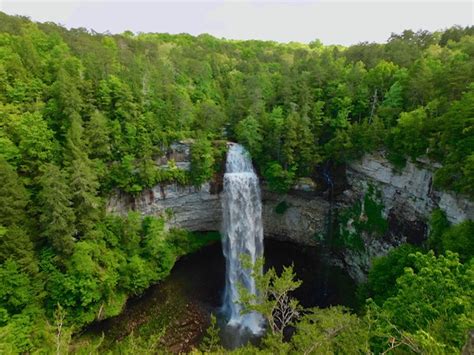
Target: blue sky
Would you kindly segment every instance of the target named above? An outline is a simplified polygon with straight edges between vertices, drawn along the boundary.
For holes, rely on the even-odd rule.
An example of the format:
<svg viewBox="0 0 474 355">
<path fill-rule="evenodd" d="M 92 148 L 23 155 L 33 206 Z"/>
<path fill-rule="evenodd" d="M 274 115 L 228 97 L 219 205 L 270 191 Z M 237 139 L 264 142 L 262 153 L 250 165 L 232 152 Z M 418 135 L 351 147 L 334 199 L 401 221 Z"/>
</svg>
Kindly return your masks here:
<svg viewBox="0 0 474 355">
<path fill-rule="evenodd" d="M 94 1 L 77 1 L 73 0 L 49 1 L 0 0 L 0 11 L 28 16 L 37 21 L 52 21 L 69 27 L 85 27 L 100 32 L 120 33 L 126 30 L 137 32 L 147 32 L 190 33 L 194 35 L 202 33 L 209 33 L 217 37 L 236 39 L 263 39 L 284 42 L 295 41 L 308 42 L 317 38 L 326 44 L 340 44 L 347 45 L 365 41 L 384 42 L 392 32 L 399 33 L 405 29 L 426 29 L 432 31 L 457 24 L 462 26 L 473 25 L 474 6 L 472 1 L 391 1 L 385 0 L 371 1 L 339 0 L 278 2 L 272 1 L 231 1 L 227 0 L 215 1 L 123 1 L 119 2 L 110 0 Z"/>
</svg>

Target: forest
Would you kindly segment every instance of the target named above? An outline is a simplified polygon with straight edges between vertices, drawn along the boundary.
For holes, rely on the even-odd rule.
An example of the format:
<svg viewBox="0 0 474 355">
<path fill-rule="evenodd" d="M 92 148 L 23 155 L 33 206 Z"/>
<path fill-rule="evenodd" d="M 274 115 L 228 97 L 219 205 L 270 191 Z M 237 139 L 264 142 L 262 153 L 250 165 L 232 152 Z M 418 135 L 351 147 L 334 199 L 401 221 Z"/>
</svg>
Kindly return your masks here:
<svg viewBox="0 0 474 355">
<path fill-rule="evenodd" d="M 199 186 L 220 171 L 227 141 L 239 142 L 248 149 L 260 178 L 276 193 L 286 193 L 301 176 L 317 178 L 325 168 L 359 159 L 365 153 L 383 151 L 394 166 L 401 170 L 407 162 L 425 158 L 439 165 L 434 178 L 435 187 L 474 199 L 474 27 L 452 27 L 440 32 L 410 31 L 392 35 L 384 44 L 362 43 L 348 47 L 322 44 L 318 39 L 308 44 L 250 40 L 244 41 L 220 39 L 207 35 L 140 33 L 104 34 L 80 28 L 70 30 L 53 23 L 36 23 L 25 17 L 0 14 L 0 353 L 99 353 L 96 342 L 74 344 L 74 334 L 93 322 L 119 314 L 128 299 L 168 276 L 177 259 L 213 241 L 181 229 L 166 229 L 166 216 L 142 218 L 136 211 L 122 217 L 106 213 L 106 201 L 115 190 L 135 196 L 158 184 L 176 183 Z M 433 213 L 427 242 L 422 246 L 403 245 L 374 262 L 366 283 L 359 287 L 360 306 L 355 309 L 336 307 L 298 311 L 302 316 L 293 322 L 294 334 L 290 340 L 279 327 L 271 328 L 259 346 L 249 345 L 234 351 L 245 353 L 392 353 L 459 354 L 474 326 L 474 221 L 451 226 L 441 210 Z M 190 171 L 172 165 L 164 170 L 155 164 L 173 142 L 192 138 Z M 279 275 L 272 269 L 257 281 L 263 295 L 281 292 L 286 295 L 299 286 L 290 267 Z M 127 338 L 112 351 L 116 353 L 155 353 L 148 340 Z M 210 327 L 202 345 L 195 352 L 224 353 L 216 339 L 216 328 Z M 258 311 L 265 315 L 273 300 L 263 300 Z M 247 308 L 256 307 L 248 296 Z"/>
</svg>

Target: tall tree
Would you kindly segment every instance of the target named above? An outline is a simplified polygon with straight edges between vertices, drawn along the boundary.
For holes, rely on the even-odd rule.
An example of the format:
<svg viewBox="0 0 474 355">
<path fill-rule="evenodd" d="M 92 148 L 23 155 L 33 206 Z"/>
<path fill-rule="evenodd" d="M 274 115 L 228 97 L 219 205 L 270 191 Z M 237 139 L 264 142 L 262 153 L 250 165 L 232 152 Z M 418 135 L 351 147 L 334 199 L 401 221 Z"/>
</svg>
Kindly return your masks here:
<svg viewBox="0 0 474 355">
<path fill-rule="evenodd" d="M 31 272 L 37 271 L 37 264 L 34 257 L 34 250 L 33 243 L 29 235 L 28 220 L 26 213 L 26 208 L 29 202 L 28 194 L 19 177 L 11 165 L 0 155 L 0 264 L 4 262 L 9 258 L 13 258 L 24 269 Z"/>
<path fill-rule="evenodd" d="M 60 170 L 56 165 L 48 163 L 42 167 L 42 174 L 38 179 L 38 183 L 40 190 L 37 197 L 39 210 L 39 218 L 41 234 L 52 246 L 58 252 L 64 255 L 68 255 L 72 253 L 74 245 L 74 240 L 76 233 L 74 212 L 71 200 L 71 191 L 67 181 L 65 172 Z"/>
<path fill-rule="evenodd" d="M 82 136 L 83 129 L 81 117 L 77 114 L 72 116 L 73 119 L 67 135 L 67 146 L 71 161 L 69 168 L 70 178 L 71 198 L 76 216 L 77 230 L 82 234 L 84 234 L 93 227 L 94 223 L 99 219 L 101 202 L 98 193 L 99 184 L 96 173 L 94 171 L 94 167 L 88 156 L 85 143 Z"/>
</svg>

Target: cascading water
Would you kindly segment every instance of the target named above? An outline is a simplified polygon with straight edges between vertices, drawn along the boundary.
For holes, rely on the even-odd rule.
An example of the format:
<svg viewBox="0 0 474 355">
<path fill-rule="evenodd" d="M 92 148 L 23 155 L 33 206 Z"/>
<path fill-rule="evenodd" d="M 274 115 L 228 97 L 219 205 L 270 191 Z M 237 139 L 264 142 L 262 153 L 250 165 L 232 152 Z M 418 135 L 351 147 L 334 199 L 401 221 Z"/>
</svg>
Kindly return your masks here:
<svg viewBox="0 0 474 355">
<path fill-rule="evenodd" d="M 255 282 L 251 274 L 251 270 L 241 267 L 241 257 L 244 253 L 249 256 L 253 263 L 258 258 L 263 256 L 263 235 L 261 198 L 258 178 L 254 171 L 249 154 L 241 145 L 231 144 L 227 154 L 226 171 L 224 175 L 223 222 L 223 250 L 226 261 L 226 287 L 224 297 L 224 310 L 229 318 L 229 325 L 241 328 L 245 328 L 255 334 L 261 333 L 262 327 L 262 317 L 256 313 L 240 314 L 241 308 L 238 302 L 239 298 L 238 288 L 239 284 L 254 294 L 256 293 Z"/>
</svg>

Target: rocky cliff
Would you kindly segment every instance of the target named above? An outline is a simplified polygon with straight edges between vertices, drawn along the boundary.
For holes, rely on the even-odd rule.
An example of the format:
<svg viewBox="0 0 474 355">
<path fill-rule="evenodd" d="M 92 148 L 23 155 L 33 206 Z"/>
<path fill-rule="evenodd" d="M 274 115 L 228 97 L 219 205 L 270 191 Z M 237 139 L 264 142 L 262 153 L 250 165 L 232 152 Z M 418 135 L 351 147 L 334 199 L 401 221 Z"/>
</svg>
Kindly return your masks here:
<svg viewBox="0 0 474 355">
<path fill-rule="evenodd" d="M 324 233 L 327 227 L 330 202 L 310 189 L 297 187 L 285 195 L 280 195 L 267 190 L 264 185 L 262 191 L 263 215 L 264 232 L 266 237 L 283 240 L 287 240 L 307 245 L 317 245 Z"/>
<path fill-rule="evenodd" d="M 189 186 L 183 186 L 173 183 L 174 184 L 158 185 L 152 189 L 145 191 L 135 199 L 133 199 L 122 194 L 115 194 L 109 201 L 108 208 L 109 212 L 122 214 L 128 212 L 128 210 L 135 210 L 140 212 L 144 215 L 165 216 L 169 227 L 178 227 L 193 231 L 208 231 L 219 230 L 222 215 L 221 208 L 220 194 L 211 192 L 211 183 L 205 183 L 200 188 Z"/>
<path fill-rule="evenodd" d="M 434 208 L 441 208 L 446 214 L 449 221 L 455 224 L 467 219 L 474 219 L 474 203 L 465 197 L 452 194 L 448 192 L 433 189 L 433 173 L 437 166 L 425 160 L 420 160 L 415 163 L 408 162 L 403 170 L 397 171 L 381 154 L 377 155 L 367 155 L 359 161 L 348 166 L 347 173 L 348 182 L 353 191 L 359 192 L 367 188 L 367 184 L 371 183 L 382 192 L 382 197 L 387 213 L 394 212 L 407 221 L 426 221 Z"/>
<path fill-rule="evenodd" d="M 383 214 L 388 222 L 388 232 L 383 236 L 378 238 L 366 234 L 362 235 L 364 243 L 364 250 L 360 251 L 348 250 L 342 253 L 341 261 L 354 279 L 360 281 L 364 279 L 370 267 L 371 261 L 374 257 L 384 255 L 392 248 L 406 241 L 415 244 L 420 244 L 426 239 L 428 231 L 428 221 L 433 210 L 439 208 L 445 212 L 448 220 L 455 225 L 467 219 L 474 219 L 474 203 L 467 198 L 443 191 L 437 190 L 433 187 L 433 172 L 438 167 L 434 163 L 424 160 L 420 160 L 415 163 L 408 162 L 403 170 L 397 171 L 382 154 L 365 155 L 361 160 L 347 166 L 346 175 L 348 186 L 338 201 L 340 206 L 349 205 L 357 200 L 361 200 L 371 185 L 379 193 L 379 199 L 383 207 Z"/>
<path fill-rule="evenodd" d="M 388 221 L 389 229 L 383 236 L 375 237 L 369 233 L 362 233 L 363 248 L 359 250 L 348 249 L 338 253 L 335 262 L 346 268 L 355 280 L 363 280 L 374 257 L 384 255 L 393 247 L 403 242 L 421 243 L 427 235 L 427 222 L 433 209 L 438 208 L 444 210 L 450 223 L 458 223 L 466 219 L 474 219 L 474 203 L 466 198 L 434 189 L 432 184 L 435 165 L 425 161 L 419 161 L 415 164 L 409 162 L 402 171 L 395 170 L 382 155 L 369 155 L 339 171 L 340 176 L 334 177 L 343 182 L 342 187 L 330 204 L 329 198 L 308 179 L 301 181 L 288 194 L 280 195 L 270 192 L 263 184 L 262 189 L 264 231 L 266 237 L 289 240 L 306 245 L 318 245 L 326 234 L 329 223 L 329 213 L 347 208 L 362 200 L 370 186 L 378 192 L 378 198 L 383 207 L 383 217 Z M 118 193 L 109 200 L 108 211 L 114 213 L 125 213 L 131 209 L 139 211 L 145 215 L 163 215 L 167 216 L 169 226 L 181 227 L 192 231 L 220 230 L 222 212 L 220 199 L 221 195 L 219 185 L 214 182 L 207 182 L 199 188 L 174 184 L 158 185 L 135 198 Z M 158 165 L 165 169 L 171 159 L 182 169 L 189 169 L 189 143 L 183 142 L 172 145 L 168 153 L 156 161 Z"/>
<path fill-rule="evenodd" d="M 135 210 L 145 215 L 164 216 L 168 219 L 168 227 L 178 227 L 193 231 L 203 231 L 220 230 L 222 217 L 221 200 L 221 192 L 218 182 L 211 181 L 204 184 L 199 188 L 191 186 L 182 186 L 177 183 L 158 185 L 151 189 L 144 191 L 138 196 L 134 198 L 128 195 L 118 192 L 112 195 L 108 202 L 107 210 L 111 213 L 125 214 L 130 210 Z M 298 243 L 312 245 L 316 244 L 315 235 L 323 233 L 326 221 L 326 215 L 329 208 L 329 202 L 321 197 L 314 196 L 314 185 L 310 180 L 306 181 L 302 180 L 291 193 L 283 196 L 271 192 L 262 185 L 263 217 L 265 236 L 274 238 L 294 241 Z M 189 170 L 190 162 L 189 142 L 180 142 L 172 145 L 166 155 L 156 160 L 157 166 L 165 169 L 171 159 L 181 169 Z M 284 211 L 278 212 L 277 206 L 285 204 Z"/>
<path fill-rule="evenodd" d="M 111 213 L 124 214 L 131 210 L 136 210 L 144 215 L 165 216 L 169 227 L 178 227 L 193 231 L 208 231 L 219 230 L 222 214 L 219 189 L 214 182 L 207 182 L 200 187 L 188 186 L 183 186 L 176 183 L 158 185 L 151 189 L 143 191 L 140 195 L 134 198 L 125 194 L 118 192 L 112 195 L 108 202 L 107 209 Z M 166 169 L 171 159 L 175 166 L 186 171 L 190 168 L 190 141 L 185 141 L 172 144 L 166 154 L 155 161 L 159 168 Z"/>
</svg>

